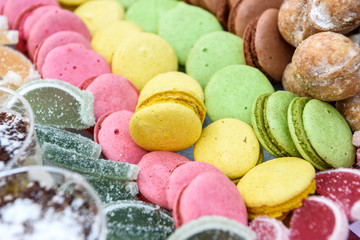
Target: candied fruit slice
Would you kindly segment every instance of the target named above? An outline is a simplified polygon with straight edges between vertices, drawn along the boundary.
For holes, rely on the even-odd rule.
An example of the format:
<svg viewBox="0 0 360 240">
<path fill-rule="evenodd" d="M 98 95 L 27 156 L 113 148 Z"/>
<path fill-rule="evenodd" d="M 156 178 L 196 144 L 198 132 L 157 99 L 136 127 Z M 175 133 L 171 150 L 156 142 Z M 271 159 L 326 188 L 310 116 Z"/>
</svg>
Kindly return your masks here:
<svg viewBox="0 0 360 240">
<path fill-rule="evenodd" d="M 81 155 L 69 150 L 67 150 L 56 145 L 48 143 L 44 143 L 41 148 L 43 158 L 45 163 L 51 163 L 48 165 L 53 165 L 65 168 L 79 173 L 93 175 L 91 176 L 103 177 L 120 180 L 136 180 L 139 170 L 139 166 L 132 164 L 102 159 L 97 159 Z"/>
<path fill-rule="evenodd" d="M 137 200 L 136 195 L 139 193 L 137 183 L 132 181 L 121 181 L 112 179 L 95 177 L 93 176 L 85 176 L 85 178 L 92 186 L 98 193 L 101 199 L 104 204 L 121 200 Z"/>
<path fill-rule="evenodd" d="M 40 144 L 41 145 L 45 143 L 49 143 L 54 144 L 65 149 L 74 151 L 79 154 L 90 157 L 95 158 L 99 158 L 101 151 L 101 146 L 95 142 L 88 138 L 81 135 L 54 127 L 38 124 L 35 125 L 36 134 Z"/>
<path fill-rule="evenodd" d="M 175 227 L 170 213 L 158 206 L 138 201 L 120 201 L 118 202 L 107 205 L 104 209 L 107 219 L 108 234 L 106 239 L 126 239 L 130 240 L 147 239 L 158 239 L 156 240 L 166 239 L 174 231 Z"/>
<path fill-rule="evenodd" d="M 53 79 L 40 80 L 32 81 L 20 87 L 17 91 L 27 99 L 33 109 L 36 122 L 45 125 L 55 126 L 61 128 L 85 129 L 95 125 L 95 120 L 93 106 L 94 98 L 91 92 L 84 90 L 82 90 L 66 82 Z"/>
</svg>

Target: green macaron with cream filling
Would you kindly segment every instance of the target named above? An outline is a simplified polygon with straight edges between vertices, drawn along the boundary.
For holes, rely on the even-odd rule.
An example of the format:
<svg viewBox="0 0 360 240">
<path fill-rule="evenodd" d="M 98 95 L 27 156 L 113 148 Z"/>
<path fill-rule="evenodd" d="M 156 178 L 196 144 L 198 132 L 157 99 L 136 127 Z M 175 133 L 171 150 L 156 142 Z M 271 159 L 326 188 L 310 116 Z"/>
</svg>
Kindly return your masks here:
<svg viewBox="0 0 360 240">
<path fill-rule="evenodd" d="M 251 117 L 251 122 L 257 137 L 262 145 L 269 153 L 275 157 L 285 157 L 290 156 L 297 157 L 301 157 L 301 156 L 292 140 L 288 127 L 287 118 L 288 107 L 290 103 L 297 95 L 287 91 L 277 91 L 274 93 L 268 93 L 260 95 L 255 101 L 252 108 Z"/>
<path fill-rule="evenodd" d="M 296 97 L 291 102 L 288 109 L 288 125 L 291 136 L 296 147 L 304 159 L 313 164 L 316 169 L 323 170 L 332 168 L 351 167 L 355 159 L 355 148 L 352 143 L 352 133 L 350 128 L 343 116 L 330 104 L 317 99 L 313 99 L 302 97 Z"/>
</svg>

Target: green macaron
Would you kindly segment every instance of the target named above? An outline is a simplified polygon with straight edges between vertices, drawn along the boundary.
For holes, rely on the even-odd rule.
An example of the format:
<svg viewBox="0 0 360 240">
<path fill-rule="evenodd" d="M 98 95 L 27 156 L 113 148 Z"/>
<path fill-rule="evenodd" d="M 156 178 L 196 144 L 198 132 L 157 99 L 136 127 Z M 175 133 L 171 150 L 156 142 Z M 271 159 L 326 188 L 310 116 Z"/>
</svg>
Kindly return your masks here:
<svg viewBox="0 0 360 240">
<path fill-rule="evenodd" d="M 203 88 L 204 88 L 213 74 L 218 70 L 229 65 L 240 64 L 245 64 L 243 52 L 243 39 L 231 33 L 223 31 L 218 31 L 206 34 L 196 41 L 190 52 L 186 61 L 186 72 L 198 81 Z"/>
<path fill-rule="evenodd" d="M 277 91 L 277 92 L 270 94 L 269 93 L 260 95 L 255 101 L 252 108 L 251 117 L 252 126 L 261 144 L 269 153 L 275 157 L 285 157 L 290 156 L 297 157 L 301 157 L 301 156 L 292 140 L 288 127 L 287 118 L 288 107 L 290 103 L 297 95 L 287 91 Z"/>
<path fill-rule="evenodd" d="M 131 5 L 126 12 L 125 19 L 128 21 L 133 22 L 140 26 L 145 32 L 149 32 L 157 34 L 158 30 L 158 23 L 160 18 L 168 11 L 177 5 L 179 2 L 175 0 L 140 0 Z"/>
<path fill-rule="evenodd" d="M 222 27 L 216 17 L 209 12 L 199 7 L 190 5 L 183 2 L 179 2 L 176 7 L 172 8 L 160 18 L 158 28 L 158 34 L 166 40 L 174 49 L 178 57 L 178 61 L 180 65 L 185 65 L 186 60 L 191 48 L 200 37 L 208 33 L 216 31 L 221 31 Z"/>
<path fill-rule="evenodd" d="M 341 114 L 330 104 L 317 99 L 313 99 L 302 97 L 296 97 L 291 102 L 288 109 L 288 125 L 291 136 L 296 147 L 304 159 L 305 159 L 314 165 L 317 169 L 322 170 L 333 168 L 346 167 L 351 167 L 355 158 L 355 148 L 352 144 L 352 133 L 348 124 Z"/>
<path fill-rule="evenodd" d="M 207 113 L 209 117 L 213 122 L 223 118 L 235 118 L 243 121 L 250 125 L 251 123 L 251 111 L 254 100 L 260 95 L 266 93 L 274 93 L 274 88 L 264 74 L 257 69 L 246 65 L 230 65 L 219 70 L 213 74 L 205 88 L 205 105 L 207 109 Z"/>
</svg>

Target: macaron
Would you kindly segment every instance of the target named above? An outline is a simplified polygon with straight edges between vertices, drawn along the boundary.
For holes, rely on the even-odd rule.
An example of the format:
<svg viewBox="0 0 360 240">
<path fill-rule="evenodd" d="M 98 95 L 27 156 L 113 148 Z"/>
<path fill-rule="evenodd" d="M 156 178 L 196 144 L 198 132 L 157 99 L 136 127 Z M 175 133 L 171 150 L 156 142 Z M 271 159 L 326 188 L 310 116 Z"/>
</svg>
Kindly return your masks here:
<svg viewBox="0 0 360 240">
<path fill-rule="evenodd" d="M 166 195 L 166 187 L 168 179 L 172 171 L 178 166 L 190 162 L 187 158 L 179 154 L 171 152 L 163 151 L 155 151 L 144 155 L 138 165 L 140 169 L 137 180 L 138 187 L 142 198 L 153 203 L 165 208 L 170 209 L 167 202 Z"/>
<path fill-rule="evenodd" d="M 147 155 L 147 151 L 137 146 L 135 142 L 131 138 L 129 132 L 129 122 L 134 113 L 126 110 L 120 110 L 105 114 L 98 120 L 95 126 L 94 133 L 94 141 L 100 145 L 102 149 L 102 153 L 107 159 L 115 161 L 123 162 L 127 162 L 133 164 L 137 164 L 146 153 Z"/>
<path fill-rule="evenodd" d="M 32 9 L 34 9 L 40 6 L 49 5 L 59 5 L 57 1 L 55 0 L 30 0 L 26 1 L 20 0 L 9 0 L 5 2 L 3 14 L 7 16 L 8 20 L 9 27 L 12 29 L 15 22 L 19 20 L 16 19 L 23 17 L 24 14 L 28 11 Z"/>
<path fill-rule="evenodd" d="M 139 33 L 143 31 L 137 24 L 131 22 L 118 20 L 108 24 L 99 29 L 93 36 L 91 41 L 91 45 L 94 50 L 100 54 L 111 64 L 112 57 L 117 48 L 122 45 L 123 41 L 129 36 L 133 34 Z"/>
<path fill-rule="evenodd" d="M 285 157 L 281 158 L 278 158 L 264 162 L 253 168 L 242 177 L 237 185 L 237 187 L 241 194 L 245 202 L 248 212 L 249 219 L 253 219 L 259 216 L 265 215 L 276 218 L 280 220 L 284 219 L 290 211 L 301 206 L 301 202 L 310 194 L 315 193 L 315 169 L 310 163 L 302 159 L 293 157 Z"/>
<path fill-rule="evenodd" d="M 236 64 L 246 64 L 243 55 L 243 43 L 242 38 L 230 33 L 223 31 L 218 31 L 206 34 L 199 38 L 191 49 L 186 61 L 186 73 L 196 79 L 200 84 L 204 88 L 214 73 L 224 67 Z"/>
<path fill-rule="evenodd" d="M 251 120 L 254 131 L 261 144 L 269 153 L 275 157 L 284 157 L 288 156 L 301 157 L 293 141 L 289 131 L 287 119 L 288 108 L 291 102 L 296 96 L 295 94 L 285 91 L 277 91 L 271 94 L 262 94 L 256 99 L 253 105 L 251 115 Z"/>
<path fill-rule="evenodd" d="M 180 192 L 182 188 L 194 179 L 197 175 L 207 172 L 212 172 L 216 173 L 223 174 L 218 168 L 210 164 L 203 162 L 198 162 L 190 161 L 178 166 L 172 170 L 171 174 L 168 178 L 166 186 L 166 193 L 167 205 L 170 210 L 173 206 L 178 193 Z"/>
<path fill-rule="evenodd" d="M 246 226 L 248 225 L 247 211 L 242 196 L 233 183 L 223 174 L 214 173 L 210 172 L 211 173 L 204 173 L 199 175 L 183 188 L 176 198 L 172 212 L 175 225 L 177 228 L 191 221 L 204 216 L 220 216 L 232 219 Z"/>
<path fill-rule="evenodd" d="M 86 48 L 91 50 L 91 46 L 89 40 L 84 37 L 84 36 L 77 32 L 71 31 L 61 31 L 53 34 L 42 41 L 39 45 L 35 52 L 34 57 L 34 63 L 37 70 L 41 73 L 42 67 L 45 61 L 45 59 L 48 53 L 55 48 L 61 46 L 71 43 L 76 43 L 81 44 Z"/>
<path fill-rule="evenodd" d="M 133 22 L 140 26 L 145 32 L 158 33 L 158 23 L 160 18 L 168 11 L 177 5 L 179 1 L 173 0 L 141 0 L 136 2 L 129 7 L 126 12 L 125 19 L 128 21 Z"/>
<path fill-rule="evenodd" d="M 88 28 L 91 34 L 94 35 L 97 30 L 110 23 L 117 20 L 123 20 L 125 13 L 123 6 L 117 1 L 111 1 L 93 0 L 89 1 L 83 3 L 76 8 L 74 12 L 77 16 L 81 18 Z"/>
<path fill-rule="evenodd" d="M 56 5 L 44 5 L 31 10 L 25 14 L 24 15 L 23 17 L 14 23 L 14 28 L 19 30 L 19 41 L 17 45 L 16 43 L 16 49 L 24 53 L 25 54 L 27 54 L 27 41 L 29 37 L 30 31 L 31 31 L 33 26 L 43 15 L 49 11 L 53 10 L 60 9 L 60 7 Z"/>
<path fill-rule="evenodd" d="M 249 22 L 260 15 L 264 11 L 269 8 L 274 8 L 279 9 L 283 1 L 284 0 L 242 0 L 238 0 L 233 6 L 230 11 L 228 22 L 228 31 L 229 31 L 241 37 L 243 37 L 245 29 Z"/>
<path fill-rule="evenodd" d="M 277 23 L 278 21 L 278 9 L 271 8 L 264 11 L 260 16 L 249 22 L 244 32 L 244 53 L 246 64 L 257 68 L 265 74 L 271 80 L 275 82 L 281 82 L 283 73 L 285 68 L 290 62 L 295 49 L 283 39 L 278 29 Z"/>
<path fill-rule="evenodd" d="M 215 121 L 203 129 L 201 136 L 194 146 L 194 155 L 195 161 L 205 162 L 213 165 L 220 169 L 230 180 L 236 182 L 251 169 L 260 162 L 262 162 L 261 148 L 258 140 L 251 126 L 240 120 L 232 118 L 226 118 Z"/>
<path fill-rule="evenodd" d="M 317 99 L 304 98 L 298 97 L 292 100 L 288 109 L 288 125 L 291 136 L 296 147 L 302 157 L 314 165 L 317 169 L 322 170 L 332 168 L 347 167 L 351 167 L 354 162 L 355 156 L 355 148 L 352 143 L 352 133 L 350 128 L 343 116 L 330 104 Z"/>
<path fill-rule="evenodd" d="M 135 111 L 138 99 L 139 94 L 137 90 L 133 84 L 128 80 L 122 76 L 111 73 L 107 73 L 101 75 L 97 77 L 88 79 L 82 82 L 78 87 L 83 90 L 87 90 L 93 93 L 94 99 L 94 113 L 96 121 L 104 114 L 118 110 L 127 110 L 133 112 Z"/>
<path fill-rule="evenodd" d="M 88 29 L 81 19 L 72 12 L 62 9 L 54 9 L 47 12 L 39 18 L 33 26 L 29 34 L 27 45 L 28 52 L 30 59 L 33 59 L 35 51 L 39 44 L 46 38 L 56 32 L 68 30 L 77 32 L 83 35 L 86 39 L 91 40 L 91 35 Z"/>
<path fill-rule="evenodd" d="M 116 0 L 121 3 L 122 6 L 126 9 L 127 9 L 133 4 L 137 2 L 139 0 Z"/>
<path fill-rule="evenodd" d="M 253 67 L 245 65 L 232 65 L 223 68 L 214 73 L 210 79 L 204 91 L 205 93 L 205 105 L 207 109 L 207 113 L 209 117 L 213 122 L 223 118 L 235 118 L 243 121 L 250 125 L 251 123 L 251 110 L 254 100 L 260 95 L 264 93 L 270 93 L 274 92 L 274 88 L 266 76 L 257 69 Z"/>
<path fill-rule="evenodd" d="M 60 3 L 61 4 L 65 6 L 77 6 L 89 0 L 58 0 Z"/>
<path fill-rule="evenodd" d="M 141 147 L 150 151 L 181 151 L 193 145 L 199 139 L 202 129 L 202 124 L 205 118 L 206 110 L 202 100 L 199 94 L 202 92 L 201 87 L 192 77 L 180 72 L 168 72 L 170 73 L 159 74 L 148 83 L 140 93 L 139 99 L 136 111 L 129 125 L 131 135 L 135 142 Z M 152 81 L 157 84 L 151 84 Z"/>
<path fill-rule="evenodd" d="M 222 28 L 216 17 L 207 11 L 198 7 L 189 5 L 185 3 L 180 2 L 177 6 L 173 8 L 160 18 L 158 29 L 158 34 L 166 40 L 174 49 L 178 58 L 179 65 L 185 65 L 189 53 L 191 48 L 200 37 L 210 32 L 218 31 L 222 30 Z"/>
<path fill-rule="evenodd" d="M 72 84 L 72 85 L 77 86 L 83 81 L 89 78 L 93 77 L 98 76 L 105 73 L 111 73 L 111 69 L 109 63 L 100 55 L 91 49 L 87 49 L 84 45 L 76 43 L 71 43 L 66 45 L 60 46 L 55 48 L 48 53 L 45 59 L 44 63 L 42 67 L 42 74 L 43 78 L 57 79 L 65 81 Z"/>
<path fill-rule="evenodd" d="M 111 65 L 113 73 L 123 76 L 131 81 L 137 88 L 139 92 L 150 79 L 161 73 L 177 71 L 178 65 L 176 54 L 174 50 L 169 43 L 159 36 L 151 33 L 138 33 L 127 37 L 121 45 L 119 45 L 112 58 Z"/>
</svg>

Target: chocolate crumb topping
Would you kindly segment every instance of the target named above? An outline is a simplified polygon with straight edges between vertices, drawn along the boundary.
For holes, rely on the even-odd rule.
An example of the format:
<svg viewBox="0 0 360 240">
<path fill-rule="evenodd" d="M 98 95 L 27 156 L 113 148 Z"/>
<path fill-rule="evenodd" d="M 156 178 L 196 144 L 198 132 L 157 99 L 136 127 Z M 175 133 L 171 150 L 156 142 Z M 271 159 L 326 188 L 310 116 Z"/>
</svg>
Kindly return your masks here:
<svg viewBox="0 0 360 240">
<path fill-rule="evenodd" d="M 7 112 L 0 112 L 0 161 L 6 163 L 16 154 L 17 150 L 21 147 L 27 136 L 29 123 L 24 121 L 20 118 L 14 114 Z"/>
</svg>

